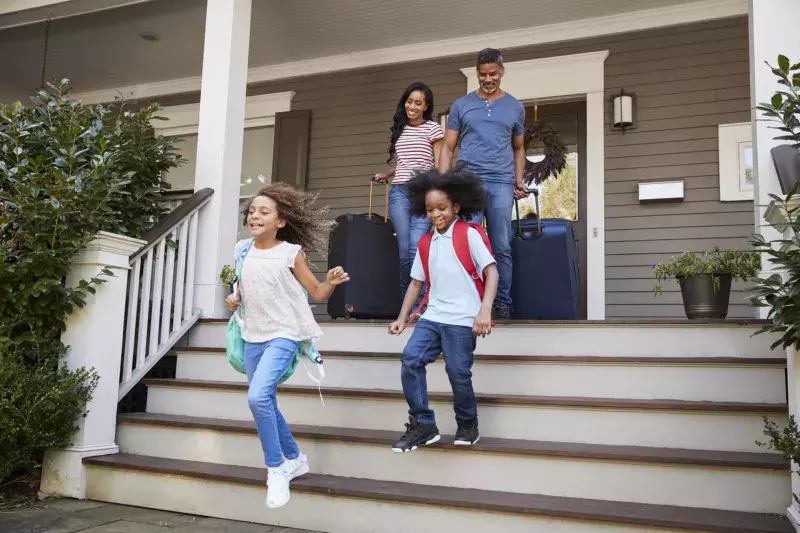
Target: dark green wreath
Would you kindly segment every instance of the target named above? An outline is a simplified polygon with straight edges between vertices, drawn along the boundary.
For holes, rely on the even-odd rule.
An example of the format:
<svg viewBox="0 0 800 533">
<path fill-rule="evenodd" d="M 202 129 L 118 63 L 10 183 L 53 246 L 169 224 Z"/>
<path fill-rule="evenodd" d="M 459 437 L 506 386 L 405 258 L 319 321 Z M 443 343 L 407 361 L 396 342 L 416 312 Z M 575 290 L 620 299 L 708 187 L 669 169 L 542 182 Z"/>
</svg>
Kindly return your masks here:
<svg viewBox="0 0 800 533">
<path fill-rule="evenodd" d="M 545 158 L 539 162 L 533 162 L 526 160 L 523 176 L 524 181 L 528 186 L 532 183 L 538 185 L 551 177 L 557 177 L 567 166 L 567 148 L 561 137 L 560 132 L 547 122 L 537 121 L 530 124 L 524 132 L 524 144 L 526 152 L 531 148 L 543 144 Z"/>
</svg>

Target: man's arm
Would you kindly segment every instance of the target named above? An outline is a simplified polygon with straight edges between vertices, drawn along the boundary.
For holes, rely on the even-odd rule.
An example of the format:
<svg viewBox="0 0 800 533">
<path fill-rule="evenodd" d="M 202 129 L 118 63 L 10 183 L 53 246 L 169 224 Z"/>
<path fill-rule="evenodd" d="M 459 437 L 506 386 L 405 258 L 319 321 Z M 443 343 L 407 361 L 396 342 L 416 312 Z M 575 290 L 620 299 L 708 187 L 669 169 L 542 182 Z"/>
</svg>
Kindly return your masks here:
<svg viewBox="0 0 800 533">
<path fill-rule="evenodd" d="M 512 144 L 514 161 L 515 177 L 515 188 L 514 192 L 515 198 L 520 199 L 524 198 L 528 196 L 527 188 L 523 181 L 523 174 L 526 161 L 526 157 L 524 143 L 524 135 L 519 135 L 512 137 Z"/>
<path fill-rule="evenodd" d="M 446 131 L 436 167 L 439 172 L 442 173 L 449 171 L 452 167 L 453 155 L 459 136 L 459 131 L 448 129 Z"/>
</svg>

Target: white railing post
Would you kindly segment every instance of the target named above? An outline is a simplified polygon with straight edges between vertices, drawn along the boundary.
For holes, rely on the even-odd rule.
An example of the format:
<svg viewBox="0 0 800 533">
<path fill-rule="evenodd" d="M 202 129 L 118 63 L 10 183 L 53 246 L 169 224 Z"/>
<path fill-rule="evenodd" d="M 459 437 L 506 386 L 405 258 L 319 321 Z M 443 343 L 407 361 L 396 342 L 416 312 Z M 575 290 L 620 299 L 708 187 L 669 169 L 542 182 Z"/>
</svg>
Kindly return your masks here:
<svg viewBox="0 0 800 533">
<path fill-rule="evenodd" d="M 90 295 L 84 308 L 75 310 L 68 318 L 62 340 L 69 348 L 66 361 L 69 368 L 93 368 L 99 376 L 99 382 L 87 407 L 88 415 L 78 420 L 79 430 L 75 435 L 71 446 L 63 450 L 50 450 L 45 453 L 41 489 L 44 493 L 77 498 L 85 498 L 85 474 L 82 462 L 83 457 L 118 453 L 115 436 L 122 344 L 125 331 L 125 307 L 130 256 L 144 245 L 144 241 L 105 232 L 101 232 L 74 260 L 66 286 L 76 286 L 79 280 L 95 277 L 105 267 L 111 268 L 117 276 L 106 278 L 106 282 L 96 287 L 96 295 Z"/>
</svg>

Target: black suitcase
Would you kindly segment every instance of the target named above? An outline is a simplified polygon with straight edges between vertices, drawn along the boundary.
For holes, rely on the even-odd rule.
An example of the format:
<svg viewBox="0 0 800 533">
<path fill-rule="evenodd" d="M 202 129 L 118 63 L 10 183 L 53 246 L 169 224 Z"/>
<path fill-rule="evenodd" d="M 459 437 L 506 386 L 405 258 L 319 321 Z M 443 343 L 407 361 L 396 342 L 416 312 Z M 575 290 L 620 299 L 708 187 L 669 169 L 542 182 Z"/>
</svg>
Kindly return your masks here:
<svg viewBox="0 0 800 533">
<path fill-rule="evenodd" d="M 521 320 L 578 320 L 580 311 L 580 276 L 577 246 L 570 221 L 565 219 L 539 219 L 538 189 L 531 189 L 536 201 L 537 219 L 519 221 L 519 210 L 517 205 L 517 219 L 512 240 L 513 274 L 511 291 L 512 309 L 511 318 Z"/>
<path fill-rule="evenodd" d="M 330 235 L 328 255 L 328 267 L 341 266 L 350 275 L 350 281 L 336 288 L 327 303 L 328 314 L 333 318 L 396 319 L 402 304 L 398 247 L 392 224 L 388 219 L 388 197 L 389 185 L 386 186 L 386 211 L 384 217 L 372 214 L 373 181 L 370 181 L 370 201 L 368 214 L 348 214 L 337 217 L 337 223 Z"/>
</svg>

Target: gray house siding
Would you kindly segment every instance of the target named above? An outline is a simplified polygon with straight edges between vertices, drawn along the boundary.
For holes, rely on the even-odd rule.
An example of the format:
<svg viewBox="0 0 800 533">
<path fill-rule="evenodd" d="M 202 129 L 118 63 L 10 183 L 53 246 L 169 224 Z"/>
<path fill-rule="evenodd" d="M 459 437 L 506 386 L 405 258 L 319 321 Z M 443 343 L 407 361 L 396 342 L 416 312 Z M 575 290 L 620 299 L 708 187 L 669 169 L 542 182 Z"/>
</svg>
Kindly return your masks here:
<svg viewBox="0 0 800 533">
<path fill-rule="evenodd" d="M 679 291 L 675 283 L 667 285 L 664 296 L 655 299 L 652 292 L 654 281 L 652 265 L 684 250 L 699 250 L 713 247 L 740 248 L 753 226 L 753 202 L 719 203 L 717 131 L 718 124 L 749 121 L 748 27 L 744 17 L 637 33 L 505 51 L 505 61 L 512 61 L 607 50 L 605 85 L 608 99 L 622 88 L 637 95 L 637 127 L 624 135 L 606 130 L 605 142 L 606 220 L 606 310 L 608 318 L 684 317 Z M 459 69 L 474 63 L 473 55 L 301 78 L 250 86 L 249 95 L 294 90 L 292 108 L 312 111 L 307 184 L 335 214 L 366 212 L 369 201 L 368 175 L 385 170 L 389 129 L 397 100 L 408 83 L 419 80 L 429 84 L 435 95 L 435 114 L 446 110 L 466 89 L 466 81 Z M 684 179 L 687 188 L 683 204 L 641 206 L 635 197 L 639 180 Z M 752 310 L 743 305 L 740 292 L 732 294 L 730 317 L 752 317 Z M 382 187 L 377 188 L 372 211 L 382 213 L 385 206 Z M 314 256 L 314 267 L 321 272 L 326 264 Z M 315 309 L 324 315 L 324 305 Z"/>
</svg>

